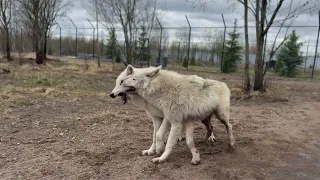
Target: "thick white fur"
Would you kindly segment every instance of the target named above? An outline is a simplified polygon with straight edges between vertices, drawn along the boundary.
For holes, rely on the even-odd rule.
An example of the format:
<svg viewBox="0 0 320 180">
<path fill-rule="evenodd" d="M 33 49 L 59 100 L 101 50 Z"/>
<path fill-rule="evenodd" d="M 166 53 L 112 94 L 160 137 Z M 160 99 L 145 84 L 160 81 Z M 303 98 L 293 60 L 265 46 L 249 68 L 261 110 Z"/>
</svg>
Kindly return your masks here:
<svg viewBox="0 0 320 180">
<path fill-rule="evenodd" d="M 135 71 L 130 75 L 123 79 L 123 86 L 136 88 L 137 93 L 150 104 L 154 106 L 162 112 L 165 120 L 169 121 L 171 125 L 171 129 L 165 149 L 163 153 L 160 157 L 152 159 L 153 162 L 161 163 L 166 161 L 177 141 L 179 133 L 181 133 L 183 124 L 186 123 L 186 128 L 185 128 L 187 144 L 193 156 L 191 163 L 197 165 L 200 160 L 200 156 L 193 143 L 193 120 L 211 118 L 214 113 L 220 121 L 226 126 L 228 137 L 229 147 L 233 149 L 235 147 L 235 143 L 232 131 L 232 126 L 229 122 L 230 94 L 230 91 L 226 84 L 215 80 L 205 79 L 195 75 L 192 76 L 179 74 L 175 72 L 161 69 L 161 66 L 145 68 L 143 71 Z M 163 137 L 164 132 L 161 126 L 157 134 L 159 133 L 159 137 Z M 156 146 L 164 141 L 156 136 Z"/>
<path fill-rule="evenodd" d="M 141 151 L 143 155 L 151 155 L 155 153 L 160 154 L 163 152 L 165 147 L 162 139 L 164 138 L 164 132 L 162 131 L 165 131 L 169 130 L 170 124 L 166 119 L 163 119 L 164 115 L 162 111 L 161 111 L 153 105 L 149 103 L 139 95 L 135 93 L 128 93 L 126 94 L 129 102 L 129 99 L 134 105 L 139 107 L 145 110 L 148 116 L 152 119 L 153 123 L 154 130 L 153 131 L 153 140 L 151 145 L 149 149 Z M 133 72 L 128 72 L 128 68 L 127 68 L 117 77 L 116 81 L 116 85 L 112 91 L 111 93 L 115 94 L 116 96 L 120 93 L 121 93 L 125 92 L 126 88 L 120 84 L 121 80 L 127 78 L 128 74 L 132 73 Z M 210 119 L 203 119 L 203 125 L 204 123 L 207 129 L 207 132 L 204 139 L 213 142 L 215 141 L 215 138 L 213 134 L 212 127 L 211 122 L 210 124 Z M 145 71 L 145 68 L 133 68 L 132 66 L 132 70 L 136 73 L 141 73 Z M 179 140 L 181 141 L 184 135 L 183 130 L 180 135 Z M 161 131 L 158 131 L 161 125 L 162 128 Z M 158 139 L 157 147 L 156 145 L 156 139 Z"/>
</svg>

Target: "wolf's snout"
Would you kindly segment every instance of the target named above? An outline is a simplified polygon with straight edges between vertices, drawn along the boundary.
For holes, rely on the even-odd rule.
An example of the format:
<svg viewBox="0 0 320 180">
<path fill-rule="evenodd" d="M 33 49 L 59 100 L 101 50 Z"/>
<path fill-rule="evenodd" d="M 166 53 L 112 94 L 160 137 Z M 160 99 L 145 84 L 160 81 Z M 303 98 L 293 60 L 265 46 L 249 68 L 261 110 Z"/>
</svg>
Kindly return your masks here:
<svg viewBox="0 0 320 180">
<path fill-rule="evenodd" d="M 111 93 L 109 96 L 113 98 L 117 97 L 115 96 L 114 93 Z"/>
</svg>

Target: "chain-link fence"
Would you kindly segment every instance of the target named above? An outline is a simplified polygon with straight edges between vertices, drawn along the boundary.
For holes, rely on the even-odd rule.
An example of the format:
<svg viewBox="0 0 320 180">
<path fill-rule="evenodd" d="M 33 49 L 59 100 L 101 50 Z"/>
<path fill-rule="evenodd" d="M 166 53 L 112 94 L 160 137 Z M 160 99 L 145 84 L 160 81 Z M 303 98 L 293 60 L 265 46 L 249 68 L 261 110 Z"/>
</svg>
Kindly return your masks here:
<svg viewBox="0 0 320 180">
<path fill-rule="evenodd" d="M 147 29 L 147 35 L 150 58 L 142 60 L 134 59 L 133 64 L 150 65 L 155 65 L 162 64 L 169 68 L 180 68 L 205 70 L 210 71 L 220 71 L 221 62 L 225 53 L 225 48 L 229 39 L 229 33 L 235 30 L 230 21 L 227 26 L 215 27 L 192 27 L 186 19 L 186 27 L 166 27 L 158 22 L 152 29 Z M 58 57 L 67 56 L 78 59 L 99 59 L 102 61 L 113 61 L 106 55 L 107 50 L 106 46 L 109 38 L 109 33 L 108 29 L 102 26 L 98 29 L 88 20 L 89 27 L 77 27 L 72 20 L 56 25 L 51 28 L 51 33 L 47 43 L 47 54 Z M 270 62 L 270 69 L 273 70 L 277 57 L 279 51 L 278 47 L 286 36 L 290 35 L 294 29 L 299 36 L 299 41 L 303 43 L 301 48 L 305 61 L 300 66 L 300 70 L 305 72 L 306 76 L 310 76 L 313 65 L 316 71 L 320 71 L 319 57 L 314 62 L 318 26 L 285 26 L 281 27 L 276 25 L 271 27 L 267 35 L 264 52 L 264 63 Z M 11 29 L 11 49 L 14 54 L 26 54 L 34 52 L 32 40 L 23 28 L 16 25 Z M 256 44 L 255 27 L 249 27 L 249 58 L 250 66 L 254 67 L 256 56 Z M 236 30 L 240 35 L 239 40 L 239 44 L 243 47 L 241 52 L 242 56 L 242 60 L 239 65 L 241 70 L 244 65 L 244 27 L 238 26 Z M 124 59 L 125 45 L 123 30 L 120 28 L 116 28 L 117 41 L 123 57 Z M 142 31 L 140 27 L 135 27 L 132 32 L 133 36 L 132 43 L 136 48 Z M 1 49 L 5 54 L 4 33 L 1 33 Z M 273 56 L 269 56 L 277 49 Z"/>
</svg>

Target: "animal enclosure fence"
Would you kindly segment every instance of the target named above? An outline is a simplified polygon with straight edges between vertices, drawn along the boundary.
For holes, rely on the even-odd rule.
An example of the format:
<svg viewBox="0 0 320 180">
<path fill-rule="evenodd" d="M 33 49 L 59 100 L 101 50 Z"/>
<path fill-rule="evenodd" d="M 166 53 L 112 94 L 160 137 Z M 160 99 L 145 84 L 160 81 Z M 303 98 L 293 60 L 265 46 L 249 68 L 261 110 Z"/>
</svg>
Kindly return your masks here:
<svg viewBox="0 0 320 180">
<path fill-rule="evenodd" d="M 147 28 L 147 34 L 150 59 L 134 59 L 134 63 L 138 62 L 147 65 L 153 65 L 162 64 L 168 68 L 205 69 L 212 71 L 219 71 L 225 53 L 225 49 L 229 38 L 228 34 L 234 30 L 233 22 L 228 22 L 212 27 L 198 27 L 192 26 L 186 15 L 186 26 L 176 27 L 168 27 L 162 24 L 158 20 L 151 30 Z M 102 61 L 113 61 L 106 52 L 109 35 L 108 29 L 100 25 L 98 30 L 89 19 L 86 27 L 80 26 L 71 20 L 58 23 L 51 28 L 51 32 L 47 44 L 47 54 L 58 57 L 68 56 L 77 59 L 90 59 L 94 60 L 99 58 Z M 300 65 L 300 70 L 310 77 L 313 66 L 316 71 L 320 71 L 319 55 L 314 62 L 317 44 L 316 42 L 318 26 L 279 26 L 275 25 L 270 28 L 265 44 L 264 57 L 264 63 L 270 62 L 272 72 L 274 63 L 277 59 L 277 52 L 273 57 L 269 57 L 271 53 L 283 40 L 287 31 L 287 36 L 293 29 L 300 36 L 300 40 L 303 44 L 301 50 L 305 59 L 304 63 Z M 10 45 L 13 54 L 20 54 L 33 53 L 34 51 L 32 40 L 25 31 L 27 30 L 17 24 L 12 26 L 10 33 L 11 39 Z M 249 62 L 251 67 L 254 67 L 256 58 L 255 27 L 249 26 Z M 126 47 L 122 28 L 116 28 L 116 36 L 122 59 L 125 61 L 124 51 Z M 243 26 L 237 26 L 237 31 L 240 35 L 239 42 L 242 47 L 242 58 L 238 67 L 244 66 L 244 30 Z M 137 43 L 142 32 L 142 27 L 135 27 L 133 30 L 133 36 L 130 42 L 132 50 L 137 47 Z M 5 53 L 4 34 L 6 33 L 1 33 L 1 50 Z M 188 65 L 183 68 L 184 60 Z M 99 39 L 95 36 L 99 31 Z"/>
</svg>

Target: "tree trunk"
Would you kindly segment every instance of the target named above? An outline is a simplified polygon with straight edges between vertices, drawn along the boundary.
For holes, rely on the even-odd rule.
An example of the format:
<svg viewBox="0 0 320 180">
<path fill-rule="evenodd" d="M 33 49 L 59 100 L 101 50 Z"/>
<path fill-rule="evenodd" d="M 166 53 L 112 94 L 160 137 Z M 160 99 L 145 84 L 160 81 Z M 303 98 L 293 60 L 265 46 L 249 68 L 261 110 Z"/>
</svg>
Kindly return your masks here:
<svg viewBox="0 0 320 180">
<path fill-rule="evenodd" d="M 244 76 L 245 74 L 244 86 L 244 90 L 247 92 L 249 92 L 251 88 L 250 82 L 249 69 L 249 45 L 248 28 L 248 0 L 244 0 L 244 16 L 245 40 L 245 69 Z"/>
<path fill-rule="evenodd" d="M 114 52 L 115 48 L 115 45 L 112 45 L 111 49 L 112 47 L 112 71 L 114 71 L 115 67 L 114 68 L 115 54 L 115 50 Z"/>
<path fill-rule="evenodd" d="M 9 29 L 7 28 L 5 28 L 6 38 L 6 53 L 7 59 L 8 61 L 12 61 L 11 55 L 10 44 L 10 40 Z"/>
<path fill-rule="evenodd" d="M 132 55 L 131 51 L 132 53 L 131 49 L 132 49 L 130 45 L 128 43 L 127 47 L 126 52 L 127 50 L 127 62 L 128 64 L 132 64 Z"/>
<path fill-rule="evenodd" d="M 97 64 L 98 65 L 98 68 L 101 68 L 101 64 L 100 64 L 100 57 L 98 53 Z M 99 52 L 98 52 L 99 53 Z"/>
<path fill-rule="evenodd" d="M 259 16 L 259 15 L 256 16 L 256 21 L 257 27 L 256 25 L 257 39 L 257 50 L 256 61 L 255 74 L 254 87 L 254 91 L 261 91 L 264 89 L 263 84 L 263 77 L 264 79 L 263 72 L 263 68 L 264 66 L 263 61 L 263 57 L 264 37 L 264 29 L 266 14 L 267 4 L 267 0 L 262 0 L 261 9 L 261 20 Z M 256 13 L 258 14 L 260 6 L 259 5 L 259 1 L 257 1 L 256 4 L 257 5 L 256 9 Z"/>
<path fill-rule="evenodd" d="M 47 59 L 46 54 L 47 56 L 47 37 L 46 36 L 44 40 L 44 44 L 43 55 L 46 60 Z"/>
<path fill-rule="evenodd" d="M 39 64 L 43 64 L 44 63 L 44 59 L 43 52 L 42 50 L 37 50 L 36 53 L 36 63 Z"/>
<path fill-rule="evenodd" d="M 43 54 L 44 50 L 43 52 L 43 47 L 41 43 L 39 41 L 40 38 L 36 38 L 35 44 L 36 58 L 36 63 L 39 64 L 43 64 L 44 62 L 44 58 Z"/>
<path fill-rule="evenodd" d="M 46 57 L 47 53 L 47 36 L 45 36 L 44 39 L 43 54 L 43 64 L 46 64 L 47 56 Z"/>
<path fill-rule="evenodd" d="M 254 91 L 258 91 L 262 90 L 263 74 L 263 57 L 262 59 L 263 51 L 263 44 L 264 42 L 263 37 L 259 37 L 261 38 L 258 40 L 257 48 L 256 63 L 255 72 L 254 87 Z"/>
</svg>

